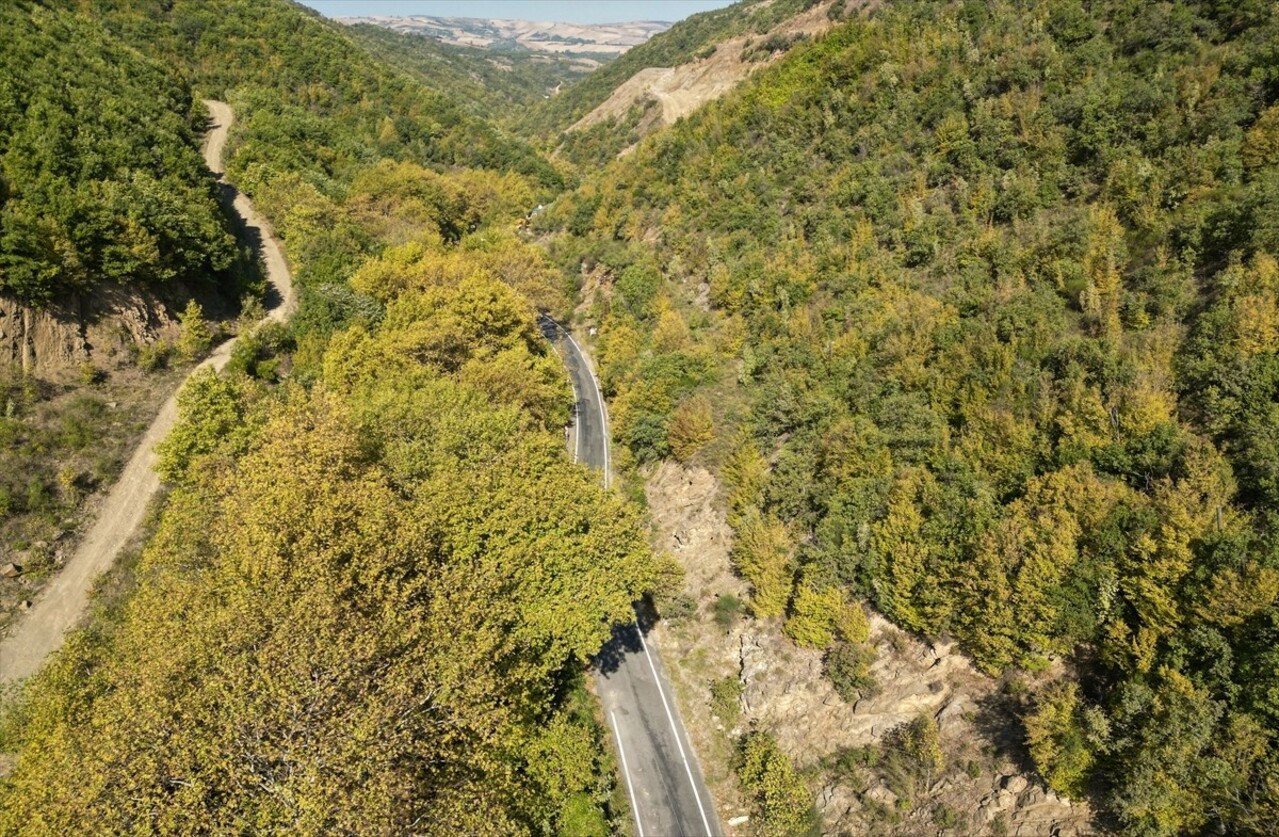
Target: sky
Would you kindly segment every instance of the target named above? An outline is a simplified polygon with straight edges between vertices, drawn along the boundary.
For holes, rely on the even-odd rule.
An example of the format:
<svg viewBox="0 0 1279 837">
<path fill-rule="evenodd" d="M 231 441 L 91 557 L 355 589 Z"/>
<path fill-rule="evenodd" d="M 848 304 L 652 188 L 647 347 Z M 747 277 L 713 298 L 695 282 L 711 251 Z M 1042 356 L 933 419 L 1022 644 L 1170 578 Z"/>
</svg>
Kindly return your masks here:
<svg viewBox="0 0 1279 837">
<path fill-rule="evenodd" d="M 605 23 L 644 20 L 678 21 L 692 14 L 730 5 L 735 0 L 299 0 L 304 4 L 329 17 L 384 15 L 412 15 L 496 18 L 583 23 Z"/>
</svg>

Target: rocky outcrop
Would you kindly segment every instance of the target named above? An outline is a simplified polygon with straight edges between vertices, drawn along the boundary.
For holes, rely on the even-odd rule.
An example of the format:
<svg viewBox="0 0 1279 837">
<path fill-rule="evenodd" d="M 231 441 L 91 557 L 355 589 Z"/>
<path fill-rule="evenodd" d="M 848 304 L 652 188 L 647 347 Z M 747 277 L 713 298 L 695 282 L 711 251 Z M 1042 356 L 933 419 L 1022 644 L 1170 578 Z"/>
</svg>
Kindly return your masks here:
<svg viewBox="0 0 1279 837">
<path fill-rule="evenodd" d="M 832 6 L 843 6 L 845 11 L 869 5 L 859 0 L 826 0 L 762 33 L 748 33 L 723 40 L 707 55 L 674 67 L 649 67 L 640 70 L 614 90 L 610 97 L 576 122 L 567 131 L 581 130 L 611 118 L 623 118 L 637 102 L 657 102 L 656 117 L 648 119 L 638 128 L 641 136 L 656 128 L 671 124 L 707 103 L 723 96 L 756 70 L 780 58 L 786 47 L 772 53 L 752 57 L 748 49 L 754 44 L 770 42 L 787 45 L 819 35 L 836 24 L 830 13 Z"/>
<path fill-rule="evenodd" d="M 28 373 L 54 378 L 67 376 L 88 360 L 105 367 L 125 364 L 129 359 L 129 346 L 149 344 L 160 338 L 173 339 L 177 334 L 177 325 L 168 305 L 154 295 L 116 285 L 102 285 L 91 294 L 74 294 L 41 310 L 25 305 L 12 297 L 0 293 L 0 366 L 17 367 Z"/>
<path fill-rule="evenodd" d="M 799 767 L 808 769 L 824 833 L 865 833 L 874 822 L 875 834 L 928 834 L 928 812 L 945 808 L 958 818 L 955 833 L 1080 837 L 1096 833 L 1088 806 L 1060 798 L 1031 773 L 1022 773 L 1021 730 L 994 680 L 980 673 L 951 642 L 922 642 L 872 612 L 869 623 L 877 657 L 870 668 L 879 690 L 850 704 L 840 698 L 822 672 L 822 652 L 798 647 L 783 635 L 777 621 L 741 620 L 726 629 L 713 621 L 711 605 L 719 595 L 746 596 L 746 586 L 732 571 L 729 558 L 733 534 L 717 501 L 718 486 L 709 471 L 667 462 L 650 474 L 646 485 L 656 547 L 671 553 L 684 566 L 687 594 L 701 605 L 692 616 L 659 624 L 652 637 L 660 645 L 681 699 L 682 713 L 725 822 L 748 812 L 728 765 L 735 736 L 754 724 L 770 730 Z M 883 812 L 901 811 L 897 792 L 870 770 L 861 786 L 828 767 L 840 753 L 863 747 L 878 747 L 888 732 L 924 713 L 937 721 L 947 765 L 916 791 L 906 814 L 890 827 Z M 732 728 L 710 711 L 709 684 L 729 676 L 742 681 L 741 714 Z"/>
<path fill-rule="evenodd" d="M 844 748 L 870 745 L 886 733 L 924 713 L 933 714 L 944 732 L 958 732 L 966 714 L 975 708 L 968 691 L 985 685 L 968 660 L 947 644 L 927 645 L 911 638 L 877 615 L 871 614 L 871 640 L 880 651 L 870 669 L 880 691 L 851 705 L 838 696 L 822 672 L 822 652 L 797 647 L 772 625 L 747 627 L 740 635 L 740 674 L 743 685 L 743 703 L 747 713 L 774 731 L 783 747 L 791 752 L 804 753 L 813 761 Z"/>
</svg>

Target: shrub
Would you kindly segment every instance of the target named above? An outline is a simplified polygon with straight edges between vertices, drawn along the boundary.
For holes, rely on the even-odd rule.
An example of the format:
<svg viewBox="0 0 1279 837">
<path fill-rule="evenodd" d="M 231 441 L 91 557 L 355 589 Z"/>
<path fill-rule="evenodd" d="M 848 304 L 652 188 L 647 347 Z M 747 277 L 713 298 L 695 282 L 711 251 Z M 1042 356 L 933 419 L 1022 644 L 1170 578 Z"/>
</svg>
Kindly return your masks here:
<svg viewBox="0 0 1279 837">
<path fill-rule="evenodd" d="M 816 816 L 812 803 L 812 796 L 795 769 L 791 760 L 779 747 L 775 739 L 765 732 L 756 731 L 745 736 L 742 742 L 737 772 L 744 791 L 754 801 L 756 833 L 764 837 L 787 837 L 808 832 L 816 823 Z"/>
<path fill-rule="evenodd" d="M 821 648 L 827 646 L 838 637 L 854 642 L 863 642 L 868 638 L 869 628 L 863 609 L 857 603 L 848 601 L 843 591 L 834 587 L 818 590 L 808 584 L 799 584 L 791 603 L 790 613 L 784 628 L 785 632 L 797 645 L 810 648 Z"/>
<path fill-rule="evenodd" d="M 87 386 L 99 383 L 105 379 L 105 373 L 100 370 L 90 361 L 87 360 L 80 364 L 78 371 L 78 379 L 80 384 Z"/>
<path fill-rule="evenodd" d="M 715 623 L 721 628 L 728 631 L 745 611 L 745 603 L 735 595 L 725 594 L 717 597 L 713 607 Z"/>
<path fill-rule="evenodd" d="M 150 372 L 156 371 L 167 366 L 172 350 L 168 343 L 162 340 L 158 340 L 153 343 L 137 346 L 137 364 L 143 371 Z"/>
<path fill-rule="evenodd" d="M 710 686 L 710 707 L 714 715 L 724 722 L 727 727 L 734 727 L 740 718 L 741 711 L 740 700 L 744 692 L 744 685 L 738 677 L 730 675 L 713 682 Z"/>
<path fill-rule="evenodd" d="M 930 775 L 944 767 L 944 756 L 940 747 L 940 734 L 936 721 L 929 714 L 922 714 L 913 720 L 897 728 L 889 737 L 889 745 L 897 752 L 906 757 L 917 770 L 925 775 Z"/>
<path fill-rule="evenodd" d="M 179 316 L 180 334 L 177 346 L 177 353 L 184 361 L 192 361 L 204 355 L 212 345 L 214 335 L 205 319 L 202 307 L 192 298 Z"/>
<path fill-rule="evenodd" d="M 1089 741 L 1084 706 L 1076 683 L 1059 683 L 1047 689 L 1039 698 L 1033 710 L 1025 719 L 1028 748 L 1037 768 L 1050 787 L 1062 794 L 1075 798 L 1083 797 L 1095 759 L 1094 748 Z"/>
<path fill-rule="evenodd" d="M 705 397 L 699 395 L 682 402 L 676 410 L 670 424 L 668 431 L 668 441 L 670 449 L 677 459 L 683 462 L 688 460 L 707 442 L 713 437 L 714 427 L 710 403 Z"/>
<path fill-rule="evenodd" d="M 663 618 L 670 620 L 677 620 L 686 619 L 694 615 L 697 610 L 697 602 L 691 595 L 681 592 L 670 597 L 660 604 L 660 612 Z"/>
<path fill-rule="evenodd" d="M 756 615 L 762 618 L 783 615 L 791 589 L 792 573 L 789 557 L 789 538 L 783 524 L 774 518 L 752 516 L 738 528 L 732 554 L 733 563 L 753 588 L 752 607 Z"/>
<path fill-rule="evenodd" d="M 869 669 L 875 658 L 875 653 L 872 647 L 860 643 L 848 642 L 838 642 L 828 651 L 823 660 L 823 672 L 841 698 L 846 702 L 851 704 L 864 697 L 869 697 L 878 692 L 878 685 Z"/>
</svg>

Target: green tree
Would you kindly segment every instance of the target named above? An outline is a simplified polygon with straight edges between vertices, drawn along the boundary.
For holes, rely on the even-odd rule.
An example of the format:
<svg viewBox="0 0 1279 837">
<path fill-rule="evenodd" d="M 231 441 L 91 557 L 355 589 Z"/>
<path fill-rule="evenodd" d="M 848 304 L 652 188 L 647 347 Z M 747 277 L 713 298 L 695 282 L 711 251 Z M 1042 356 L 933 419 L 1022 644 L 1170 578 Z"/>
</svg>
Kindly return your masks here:
<svg viewBox="0 0 1279 837">
<path fill-rule="evenodd" d="M 1028 746 L 1036 767 L 1051 788 L 1073 799 L 1085 798 L 1098 753 L 1104 751 L 1107 741 L 1089 726 L 1090 710 L 1083 702 L 1076 683 L 1059 682 L 1040 695 L 1032 712 L 1025 719 Z"/>
<path fill-rule="evenodd" d="M 202 307 L 192 298 L 179 316 L 180 334 L 177 344 L 178 354 L 185 360 L 190 361 L 198 358 L 207 352 L 212 344 L 213 336 L 208 324 L 205 319 Z"/>
<path fill-rule="evenodd" d="M 781 616 L 785 611 L 790 594 L 793 577 L 789 554 L 790 542 L 783 524 L 774 518 L 754 516 L 745 519 L 736 531 L 732 554 L 733 564 L 752 587 L 752 609 L 759 618 Z"/>
<path fill-rule="evenodd" d="M 816 818 L 812 803 L 812 795 L 796 771 L 789 756 L 781 751 L 775 739 L 766 732 L 754 731 L 745 736 L 741 743 L 737 773 L 745 792 L 754 803 L 757 833 L 771 837 L 791 837 L 805 833 L 814 825 Z"/>
</svg>

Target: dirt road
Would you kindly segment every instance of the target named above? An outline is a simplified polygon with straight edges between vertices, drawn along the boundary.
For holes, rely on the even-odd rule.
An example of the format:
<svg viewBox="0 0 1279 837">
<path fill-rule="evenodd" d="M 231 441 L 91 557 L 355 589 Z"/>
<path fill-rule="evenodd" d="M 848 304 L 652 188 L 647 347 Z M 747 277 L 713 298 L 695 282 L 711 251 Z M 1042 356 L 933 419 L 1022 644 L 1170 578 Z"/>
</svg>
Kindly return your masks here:
<svg viewBox="0 0 1279 837">
<path fill-rule="evenodd" d="M 87 609 L 94 582 L 106 571 L 141 525 L 148 506 L 161 485 L 154 469 L 156 445 L 167 436 L 177 420 L 176 394 L 166 401 L 99 509 L 99 515 L 64 568 L 35 601 L 32 608 L 0 645 L 0 686 L 14 683 L 35 674 L 48 655 L 62 645 L 66 632 L 77 625 Z M 221 157 L 234 114 L 226 103 L 207 100 L 213 124 L 204 142 L 204 156 L 208 168 L 218 176 L 223 206 L 235 214 L 243 226 L 242 235 L 256 247 L 278 299 L 264 321 L 285 321 L 297 305 L 287 263 L 269 225 L 259 216 L 246 197 L 225 181 Z M 234 339 L 219 345 L 193 372 L 208 367 L 221 370 L 231 355 Z"/>
</svg>

